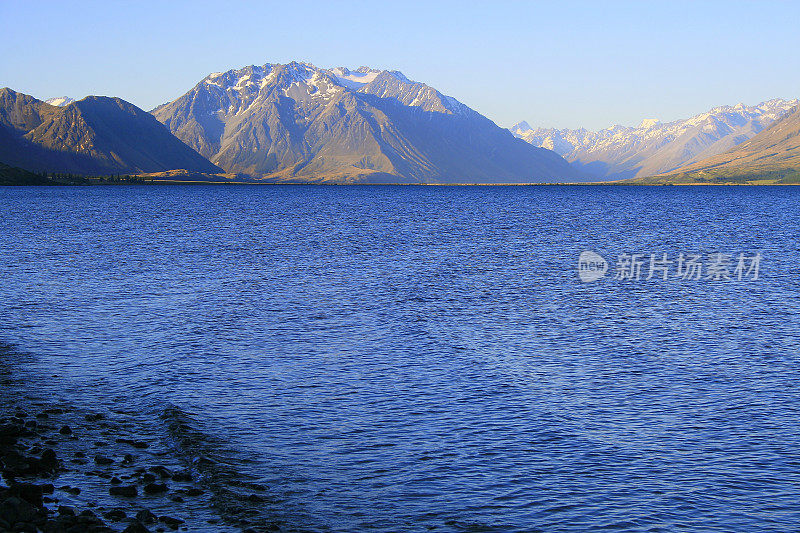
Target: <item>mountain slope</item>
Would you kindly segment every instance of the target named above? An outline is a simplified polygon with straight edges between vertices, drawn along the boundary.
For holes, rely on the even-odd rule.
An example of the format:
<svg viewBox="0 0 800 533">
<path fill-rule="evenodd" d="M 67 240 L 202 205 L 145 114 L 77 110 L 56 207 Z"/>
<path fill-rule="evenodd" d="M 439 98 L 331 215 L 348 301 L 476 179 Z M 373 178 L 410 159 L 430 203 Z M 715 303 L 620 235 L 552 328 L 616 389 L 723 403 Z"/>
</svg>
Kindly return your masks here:
<svg viewBox="0 0 800 533">
<path fill-rule="evenodd" d="M 578 174 L 556 153 L 527 145 L 470 108 L 424 84 L 413 82 L 397 71 L 379 71 L 363 67 L 354 71 L 344 68 L 328 70 L 295 62 L 285 65 L 252 66 L 209 75 L 185 95 L 151 111 L 171 132 L 226 171 L 243 173 L 260 178 L 293 181 L 452 183 L 507 183 L 575 180 Z"/>
<path fill-rule="evenodd" d="M 34 171 L 65 172 L 90 175 L 97 174 L 152 172 L 180 169 L 202 172 L 219 172 L 219 169 L 176 138 L 148 113 L 120 99 L 94 96 L 60 107 L 49 105 L 32 97 L 4 88 L 0 90 L 0 160 L 10 165 Z"/>
<path fill-rule="evenodd" d="M 16 92 L 8 88 L 0 88 L 0 126 L 5 127 L 17 133 L 24 134 L 39 126 L 42 122 L 57 114 L 58 110 L 54 107 L 26 94 Z"/>
<path fill-rule="evenodd" d="M 550 148 L 561 154 L 577 168 L 599 179 L 617 179 L 648 176 L 664 173 L 727 151 L 757 134 L 800 102 L 776 99 L 753 106 L 722 106 L 688 119 L 663 124 L 653 119 L 647 119 L 635 128 L 616 126 L 599 131 L 578 130 L 532 129 L 526 124 L 521 123 L 511 128 L 513 133 L 536 146 Z"/>
<path fill-rule="evenodd" d="M 788 114 L 757 135 L 726 152 L 680 168 L 673 172 L 647 179 L 652 182 L 716 182 L 768 180 L 786 183 L 800 181 L 800 105 Z"/>
<path fill-rule="evenodd" d="M 46 185 L 52 183 L 46 179 L 46 178 L 27 171 L 0 163 L 0 185 Z"/>
</svg>

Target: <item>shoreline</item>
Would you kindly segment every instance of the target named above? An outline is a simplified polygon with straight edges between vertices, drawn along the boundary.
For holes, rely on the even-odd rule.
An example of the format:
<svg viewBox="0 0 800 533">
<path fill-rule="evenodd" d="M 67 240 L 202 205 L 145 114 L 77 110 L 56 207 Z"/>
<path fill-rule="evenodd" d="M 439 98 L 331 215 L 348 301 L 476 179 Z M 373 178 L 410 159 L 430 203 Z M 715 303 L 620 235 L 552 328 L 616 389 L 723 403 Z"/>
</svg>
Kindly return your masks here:
<svg viewBox="0 0 800 533">
<path fill-rule="evenodd" d="M 129 438 L 117 416 L 92 411 L 83 415 L 70 407 L 57 407 L 38 402 L 22 405 L 16 402 L 3 407 L 3 416 L 0 420 L 0 458 L 3 484 L 0 488 L 0 530 L 19 531 L 73 531 L 76 526 L 81 531 L 122 531 L 136 533 L 147 531 L 190 530 L 192 510 L 185 504 L 188 499 L 202 498 L 207 492 L 194 482 L 192 473 L 149 451 L 150 442 Z"/>
<path fill-rule="evenodd" d="M 193 457 L 182 454 L 179 445 L 197 436 L 177 433 L 167 438 L 141 431 L 132 411 L 121 408 L 92 409 L 58 403 L 56 399 L 43 398 L 15 372 L 14 350 L 0 345 L 0 380 L 3 386 L 0 396 L 0 531 L 59 533 L 64 532 L 117 532 L 134 533 L 180 531 L 258 532 L 282 530 L 276 522 L 252 522 L 253 509 L 267 499 L 257 493 L 266 491 L 266 487 L 239 481 L 249 492 L 242 499 L 252 507 L 247 510 L 233 500 L 214 470 L 203 465 L 216 462 L 203 454 Z M 187 422 L 175 414 L 165 425 L 168 432 L 187 430 Z"/>
<path fill-rule="evenodd" d="M 284 182 L 229 181 L 148 180 L 146 181 L 130 181 L 86 183 L 72 183 L 54 182 L 31 184 L 0 183 L 0 187 L 40 187 L 44 188 L 61 187 L 92 187 L 157 186 L 174 185 L 197 186 L 268 186 L 325 187 L 585 187 L 611 186 L 616 187 L 771 187 L 798 187 L 800 183 L 761 183 L 739 182 L 701 183 L 629 183 L 613 181 L 609 182 L 552 182 L 510 183 L 327 183 L 305 182 Z"/>
</svg>

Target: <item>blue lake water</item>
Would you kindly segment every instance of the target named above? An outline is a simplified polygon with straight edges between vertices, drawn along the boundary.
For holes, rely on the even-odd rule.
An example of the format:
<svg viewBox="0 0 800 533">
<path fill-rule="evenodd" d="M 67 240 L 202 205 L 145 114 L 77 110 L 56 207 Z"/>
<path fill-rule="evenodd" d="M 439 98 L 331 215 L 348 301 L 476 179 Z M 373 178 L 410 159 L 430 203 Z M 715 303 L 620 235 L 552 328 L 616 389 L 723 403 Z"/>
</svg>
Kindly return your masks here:
<svg viewBox="0 0 800 533">
<path fill-rule="evenodd" d="M 213 443 L 226 466 L 266 483 L 272 496 L 269 512 L 297 529 L 313 531 L 798 531 L 800 519 L 800 187 L 522 187 L 100 186 L 0 189 L 0 341 L 32 355 L 27 362 L 31 388 L 89 406 L 131 405 L 142 418 L 142 431 L 162 422 L 165 408 L 174 407 Z M 618 254 L 714 253 L 762 255 L 758 280 L 612 279 Z M 592 249 L 613 263 L 606 278 L 583 284 L 577 277 L 578 254 Z"/>
</svg>

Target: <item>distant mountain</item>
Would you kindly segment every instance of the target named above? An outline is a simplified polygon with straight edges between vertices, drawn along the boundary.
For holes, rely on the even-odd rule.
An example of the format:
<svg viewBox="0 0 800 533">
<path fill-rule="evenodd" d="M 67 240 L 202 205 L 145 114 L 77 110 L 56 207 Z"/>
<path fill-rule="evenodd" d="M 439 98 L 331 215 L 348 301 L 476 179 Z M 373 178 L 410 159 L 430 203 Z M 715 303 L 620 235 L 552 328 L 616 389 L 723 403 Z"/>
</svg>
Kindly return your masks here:
<svg viewBox="0 0 800 533">
<path fill-rule="evenodd" d="M 183 96 L 152 111 L 153 115 L 181 140 L 229 173 L 241 173 L 260 178 L 287 181 L 384 182 L 443 183 L 573 181 L 579 174 L 554 152 L 530 146 L 465 105 L 427 85 L 409 80 L 401 72 L 360 68 L 354 71 L 343 67 L 327 70 L 305 63 L 283 64 L 264 64 L 209 75 Z"/>
<path fill-rule="evenodd" d="M 562 155 L 578 169 L 598 179 L 618 179 L 649 176 L 664 173 L 727 151 L 757 134 L 798 104 L 800 100 L 775 99 L 755 106 L 738 105 L 718 107 L 688 119 L 662 123 L 654 119 L 645 119 L 635 128 L 617 125 L 600 131 L 532 128 L 524 122 L 516 125 L 510 129 L 517 136 L 534 145 L 551 149 Z"/>
<path fill-rule="evenodd" d="M 694 182 L 759 182 L 800 183 L 800 106 L 755 136 L 726 152 L 680 168 L 668 174 L 648 178 L 647 181 L 656 182 L 689 183 Z"/>
<path fill-rule="evenodd" d="M 0 91 L 0 162 L 27 170 L 72 173 L 89 175 L 121 173 L 156 172 L 175 169 L 214 173 L 220 170 L 174 136 L 148 113 L 118 98 L 91 96 L 61 107 L 54 106 L 3 87 Z"/>
<path fill-rule="evenodd" d="M 75 100 L 72 98 L 64 96 L 65 97 L 60 97 L 52 98 L 45 100 L 45 103 L 58 107 L 62 107 L 74 102 Z"/>
</svg>

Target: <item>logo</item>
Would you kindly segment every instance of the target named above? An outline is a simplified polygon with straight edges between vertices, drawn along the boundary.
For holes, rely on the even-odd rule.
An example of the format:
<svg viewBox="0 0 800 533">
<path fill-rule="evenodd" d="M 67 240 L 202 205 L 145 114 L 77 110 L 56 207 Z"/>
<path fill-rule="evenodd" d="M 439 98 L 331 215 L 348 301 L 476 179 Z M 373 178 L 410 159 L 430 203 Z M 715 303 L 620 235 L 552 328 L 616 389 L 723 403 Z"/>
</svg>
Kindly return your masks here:
<svg viewBox="0 0 800 533">
<path fill-rule="evenodd" d="M 608 269 L 608 263 L 602 256 L 592 251 L 584 251 L 579 255 L 578 268 L 578 276 L 582 282 L 592 282 L 604 277 Z"/>
</svg>

